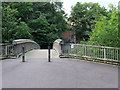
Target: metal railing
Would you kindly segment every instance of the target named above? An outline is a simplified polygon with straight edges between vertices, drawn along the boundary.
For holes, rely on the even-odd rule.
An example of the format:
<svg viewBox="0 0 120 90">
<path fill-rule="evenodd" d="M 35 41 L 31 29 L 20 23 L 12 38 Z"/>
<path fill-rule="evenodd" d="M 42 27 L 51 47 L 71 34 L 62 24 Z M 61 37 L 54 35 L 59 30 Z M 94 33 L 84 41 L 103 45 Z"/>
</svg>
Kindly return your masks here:
<svg viewBox="0 0 120 90">
<path fill-rule="evenodd" d="M 0 55 L 1 57 L 12 56 L 14 55 L 14 45 L 10 44 L 0 44 Z"/>
<path fill-rule="evenodd" d="M 22 49 L 23 45 L 25 48 L 25 52 L 35 49 L 40 49 L 40 46 L 35 42 L 31 40 L 27 39 L 17 39 L 19 40 L 14 40 L 12 44 L 2 44 L 4 43 L 0 44 L 0 59 L 4 57 L 10 56 L 14 56 L 17 57 L 22 54 Z"/>
<path fill-rule="evenodd" d="M 80 56 L 84 57 L 97 59 L 111 61 L 115 61 L 119 62 L 120 58 L 119 53 L 120 55 L 120 48 L 113 47 L 109 47 L 97 46 L 88 45 L 76 44 L 71 44 L 71 47 L 68 53 L 70 55 Z"/>
</svg>

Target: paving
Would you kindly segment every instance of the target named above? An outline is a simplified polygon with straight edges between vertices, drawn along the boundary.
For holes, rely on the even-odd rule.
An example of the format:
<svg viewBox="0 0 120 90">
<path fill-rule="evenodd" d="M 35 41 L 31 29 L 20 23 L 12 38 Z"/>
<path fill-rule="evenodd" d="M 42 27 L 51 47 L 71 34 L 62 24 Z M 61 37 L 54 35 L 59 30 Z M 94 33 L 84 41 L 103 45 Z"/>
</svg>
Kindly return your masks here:
<svg viewBox="0 0 120 90">
<path fill-rule="evenodd" d="M 36 59 L 39 58 L 48 58 L 48 50 L 46 49 L 35 49 L 37 50 L 28 51 L 30 52 L 26 53 L 26 58 L 29 58 L 27 59 L 32 58 Z M 59 58 L 59 56 L 57 52 L 55 50 L 51 49 L 50 51 L 51 55 L 51 58 Z"/>
<path fill-rule="evenodd" d="M 90 62 L 82 60 L 66 58 L 58 58 L 57 52 L 56 54 L 54 50 L 51 51 L 52 55 L 51 62 L 48 62 L 47 57 L 47 50 L 39 51 L 35 50 L 37 51 L 32 51 L 27 53 L 26 56 L 26 62 L 21 62 L 21 58 L 15 59 L 11 59 L 3 60 L 2 63 L 2 87 L 5 88 L 118 88 L 118 68 L 115 66 L 102 64 Z"/>
</svg>

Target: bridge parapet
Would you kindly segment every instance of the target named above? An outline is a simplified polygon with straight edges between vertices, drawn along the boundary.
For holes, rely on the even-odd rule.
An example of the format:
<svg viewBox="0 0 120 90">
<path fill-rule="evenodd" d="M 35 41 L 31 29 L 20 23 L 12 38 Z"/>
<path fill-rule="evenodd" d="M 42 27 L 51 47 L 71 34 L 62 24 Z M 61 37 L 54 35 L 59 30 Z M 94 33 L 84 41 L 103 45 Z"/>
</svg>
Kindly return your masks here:
<svg viewBox="0 0 120 90">
<path fill-rule="evenodd" d="M 28 39 L 16 39 L 18 40 L 13 40 L 13 43 L 12 43 L 14 46 L 14 54 L 17 55 L 21 54 L 22 52 L 22 48 L 24 45 L 25 51 L 26 52 L 33 49 L 40 49 L 39 43 L 38 45 L 35 41 Z"/>
<path fill-rule="evenodd" d="M 53 44 L 53 48 L 58 54 L 59 55 L 63 54 L 62 53 L 62 48 L 63 40 L 62 39 L 58 39 L 56 40 L 55 40 Z"/>
<path fill-rule="evenodd" d="M 4 43 L 0 44 L 0 59 L 5 58 L 9 56 L 17 56 L 18 57 L 21 53 L 22 55 L 22 48 L 24 45 L 25 52 L 35 49 L 40 49 L 39 43 L 38 45 L 35 41 L 28 39 L 16 39 L 18 40 L 13 40 L 12 44 L 10 43 L 6 43 L 2 44 Z"/>
</svg>

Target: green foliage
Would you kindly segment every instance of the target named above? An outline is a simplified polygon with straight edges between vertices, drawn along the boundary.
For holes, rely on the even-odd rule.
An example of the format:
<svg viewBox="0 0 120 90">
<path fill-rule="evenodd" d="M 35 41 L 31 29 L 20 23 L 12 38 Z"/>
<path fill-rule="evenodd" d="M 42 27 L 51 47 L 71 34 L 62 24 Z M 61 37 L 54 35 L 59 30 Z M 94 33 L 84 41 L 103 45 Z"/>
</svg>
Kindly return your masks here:
<svg viewBox="0 0 120 90">
<path fill-rule="evenodd" d="M 88 40 L 89 36 L 94 28 L 95 22 L 95 20 L 98 20 L 100 16 L 100 14 L 106 15 L 107 13 L 106 14 L 106 10 L 103 6 L 102 9 L 98 3 L 93 3 L 89 2 L 91 3 L 86 3 L 82 4 L 78 2 L 74 7 L 72 7 L 71 17 L 68 19 L 75 24 L 73 25 L 72 29 L 76 31 L 77 40 L 79 43 L 79 41 L 84 39 L 87 40 Z"/>
<path fill-rule="evenodd" d="M 33 36 L 33 39 L 41 45 L 42 45 L 46 44 L 48 40 L 47 39 L 47 35 L 49 31 L 48 27 L 49 23 L 48 23 L 46 18 L 45 18 L 44 14 L 41 13 L 39 18 L 35 19 L 29 21 L 29 26 L 32 30 L 32 32 L 31 32 Z"/>
<path fill-rule="evenodd" d="M 17 14 L 17 18 L 21 18 L 22 21 L 27 22 L 30 16 L 29 16 L 31 12 L 32 14 L 33 8 L 32 7 L 33 3 L 28 2 L 30 3 L 23 2 L 17 3 L 19 2 L 15 2 L 13 3 L 9 3 L 9 5 L 10 5 L 12 9 L 17 9 L 18 13 Z"/>
<path fill-rule="evenodd" d="M 2 6 L 2 29 L 3 39 L 2 37 L 4 43 L 5 42 L 11 42 L 15 39 L 22 38 L 27 38 L 31 37 L 31 34 L 29 32 L 29 28 L 25 22 L 21 22 L 21 18 L 16 18 L 18 12 L 17 9 L 13 9 L 9 7 L 11 6 L 7 3 L 3 3 Z"/>
<path fill-rule="evenodd" d="M 42 46 L 52 45 L 52 44 L 54 41 L 55 40 L 59 38 L 60 38 L 59 35 L 59 33 L 65 31 L 67 28 L 67 24 L 65 20 L 64 13 L 64 11 L 62 9 L 62 3 L 58 2 L 54 3 L 42 2 L 38 2 L 40 3 L 33 3 L 33 13 L 32 13 L 28 22 L 29 27 L 32 28 L 32 33 L 34 40 Z"/>
<path fill-rule="evenodd" d="M 12 39 L 21 39 L 21 38 L 24 38 L 24 39 L 30 39 L 32 36 L 30 32 L 30 29 L 28 26 L 25 22 L 20 22 L 20 24 L 18 26 L 16 26 L 14 30 L 15 30 L 15 32 L 14 35 L 12 35 L 13 36 Z M 13 33 L 12 34 L 13 34 Z"/>
<path fill-rule="evenodd" d="M 97 21 L 96 22 L 95 29 L 94 29 L 90 38 L 90 39 L 89 43 L 92 44 L 97 45 L 108 46 L 117 47 L 119 45 L 118 42 L 118 11 L 117 9 L 112 7 L 107 15 L 108 16 L 105 16 L 101 15 L 100 19 Z"/>
<path fill-rule="evenodd" d="M 2 22 L 3 20 L 2 24 L 3 42 L 12 42 L 12 40 L 17 39 L 23 38 L 24 39 L 32 39 L 34 40 L 42 46 L 52 45 L 52 44 L 57 38 L 61 38 L 57 35 L 59 35 L 59 33 L 65 31 L 67 28 L 67 23 L 65 20 L 66 16 L 64 11 L 62 9 L 62 3 L 60 2 L 56 2 L 52 3 L 48 2 L 3 2 L 2 5 L 2 17 L 3 15 Z"/>
</svg>

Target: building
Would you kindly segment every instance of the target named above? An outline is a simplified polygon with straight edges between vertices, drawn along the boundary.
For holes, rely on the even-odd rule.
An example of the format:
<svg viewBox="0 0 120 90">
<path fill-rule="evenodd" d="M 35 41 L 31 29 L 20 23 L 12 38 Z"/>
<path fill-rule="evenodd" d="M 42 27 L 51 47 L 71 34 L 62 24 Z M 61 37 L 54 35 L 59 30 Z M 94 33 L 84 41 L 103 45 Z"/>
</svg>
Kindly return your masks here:
<svg viewBox="0 0 120 90">
<path fill-rule="evenodd" d="M 76 38 L 75 31 L 69 31 L 61 33 L 61 37 L 63 38 L 65 42 L 70 43 L 75 43 L 76 42 Z"/>
</svg>

